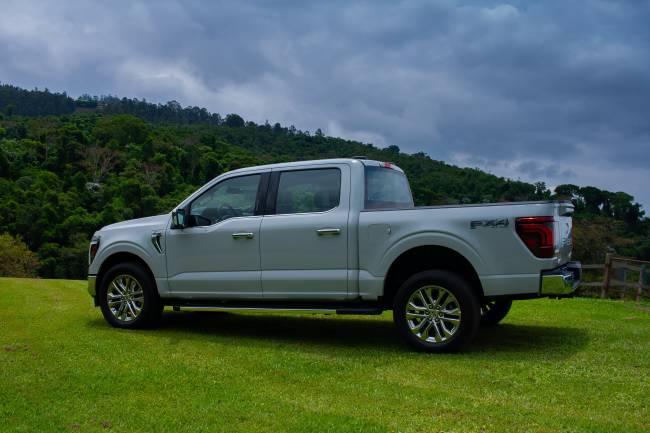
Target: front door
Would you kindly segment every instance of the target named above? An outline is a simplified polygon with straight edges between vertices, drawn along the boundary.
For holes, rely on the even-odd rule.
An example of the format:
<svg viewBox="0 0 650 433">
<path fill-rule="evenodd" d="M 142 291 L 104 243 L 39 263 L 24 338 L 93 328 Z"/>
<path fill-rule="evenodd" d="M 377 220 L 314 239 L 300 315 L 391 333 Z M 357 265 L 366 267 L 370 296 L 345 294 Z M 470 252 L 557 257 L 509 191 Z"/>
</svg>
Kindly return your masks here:
<svg viewBox="0 0 650 433">
<path fill-rule="evenodd" d="M 348 289 L 348 226 L 349 204 L 349 168 L 346 164 L 329 165 L 319 168 L 301 169 L 299 167 L 272 172 L 266 211 L 261 227 L 261 255 L 262 285 L 265 298 L 278 298 L 312 300 L 333 300 L 346 298 Z"/>
<path fill-rule="evenodd" d="M 260 278 L 260 229 L 262 216 L 255 213 L 258 190 L 262 176 L 258 173 L 224 179 L 202 193 L 190 205 L 189 227 L 182 229 L 169 229 L 166 234 L 167 265 L 169 286 L 172 295 L 185 298 L 260 298 L 262 294 Z"/>
</svg>

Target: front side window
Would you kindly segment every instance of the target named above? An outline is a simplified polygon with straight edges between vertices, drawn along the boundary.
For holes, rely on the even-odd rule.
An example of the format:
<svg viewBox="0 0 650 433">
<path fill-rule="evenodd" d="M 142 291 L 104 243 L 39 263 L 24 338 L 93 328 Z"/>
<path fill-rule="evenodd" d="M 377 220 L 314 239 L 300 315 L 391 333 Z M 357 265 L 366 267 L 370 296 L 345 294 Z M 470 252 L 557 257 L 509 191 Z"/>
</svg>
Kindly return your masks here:
<svg viewBox="0 0 650 433">
<path fill-rule="evenodd" d="M 279 182 L 276 203 L 276 214 L 283 214 L 317 212 L 323 212 L 339 206 L 341 183 L 341 173 L 339 169 L 333 168 L 331 169 L 320 169 L 302 170 L 281 172 Z"/>
<path fill-rule="evenodd" d="M 257 174 L 232 178 L 220 182 L 209 189 L 192 202 L 190 212 L 190 225 L 197 226 L 205 226 L 217 223 L 233 217 L 250 216 L 254 215 L 257 193 L 261 175 Z"/>
<path fill-rule="evenodd" d="M 378 166 L 365 166 L 365 173 L 366 192 L 365 203 L 365 209 L 411 208 L 414 204 L 407 178 L 402 172 L 389 168 Z"/>
</svg>

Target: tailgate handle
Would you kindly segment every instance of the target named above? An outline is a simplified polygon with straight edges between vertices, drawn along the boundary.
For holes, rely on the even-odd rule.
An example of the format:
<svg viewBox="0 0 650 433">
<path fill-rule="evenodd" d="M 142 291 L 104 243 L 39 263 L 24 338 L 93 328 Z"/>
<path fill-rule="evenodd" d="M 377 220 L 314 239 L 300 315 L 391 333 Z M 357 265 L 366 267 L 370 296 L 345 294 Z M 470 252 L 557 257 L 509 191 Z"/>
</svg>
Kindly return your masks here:
<svg viewBox="0 0 650 433">
<path fill-rule="evenodd" d="M 318 237 L 319 236 L 328 236 L 340 235 L 342 229 L 338 228 L 322 228 L 317 230 Z"/>
</svg>

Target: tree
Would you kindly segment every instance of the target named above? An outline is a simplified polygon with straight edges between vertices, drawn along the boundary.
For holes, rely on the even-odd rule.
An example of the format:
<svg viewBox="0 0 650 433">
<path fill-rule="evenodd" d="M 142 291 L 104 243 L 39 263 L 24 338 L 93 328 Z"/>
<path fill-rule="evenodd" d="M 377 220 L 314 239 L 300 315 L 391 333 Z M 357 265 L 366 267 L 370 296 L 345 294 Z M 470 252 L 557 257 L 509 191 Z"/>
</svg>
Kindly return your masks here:
<svg viewBox="0 0 650 433">
<path fill-rule="evenodd" d="M 0 149 L 0 178 L 5 177 L 9 177 L 10 173 L 9 171 L 10 167 L 9 162 L 3 149 L 1 147 Z"/>
<path fill-rule="evenodd" d="M 535 185 L 535 198 L 539 200 L 547 199 L 551 196 L 550 192 L 547 188 L 545 182 L 537 182 L 533 185 Z"/>
<path fill-rule="evenodd" d="M 240 128 L 245 126 L 245 122 L 243 118 L 236 114 L 228 114 L 226 117 L 225 121 L 225 125 L 229 127 L 233 127 Z"/>
<path fill-rule="evenodd" d="M 148 128 L 146 123 L 141 119 L 131 115 L 120 115 L 101 118 L 93 132 L 93 134 L 103 146 L 110 143 L 115 143 L 121 150 L 129 144 L 141 144 L 145 142 L 148 134 Z"/>
<path fill-rule="evenodd" d="M 117 164 L 117 158 L 118 154 L 116 150 L 100 147 L 96 145 L 91 147 L 86 148 L 84 152 L 84 157 L 82 164 L 90 174 L 93 183 L 100 183 L 104 178 Z"/>
<path fill-rule="evenodd" d="M 583 197 L 585 205 L 585 211 L 594 214 L 599 214 L 602 207 L 604 203 L 607 198 L 607 193 L 597 188 L 590 186 L 580 188 L 580 195 Z"/>
<path fill-rule="evenodd" d="M 606 252 L 614 252 L 629 247 L 633 242 L 633 240 L 623 235 L 623 223 L 609 218 L 599 217 L 592 219 L 581 217 L 574 218 L 573 229 L 573 256 L 587 264 L 604 263 Z"/>
<path fill-rule="evenodd" d="M 391 153 L 398 154 L 400 153 L 400 148 L 396 145 L 389 145 L 386 149 L 387 151 Z"/>
<path fill-rule="evenodd" d="M 18 238 L 15 238 L 8 234 L 0 234 L 0 277 L 36 277 L 40 264 L 35 254 L 29 250 L 25 243 Z"/>
</svg>

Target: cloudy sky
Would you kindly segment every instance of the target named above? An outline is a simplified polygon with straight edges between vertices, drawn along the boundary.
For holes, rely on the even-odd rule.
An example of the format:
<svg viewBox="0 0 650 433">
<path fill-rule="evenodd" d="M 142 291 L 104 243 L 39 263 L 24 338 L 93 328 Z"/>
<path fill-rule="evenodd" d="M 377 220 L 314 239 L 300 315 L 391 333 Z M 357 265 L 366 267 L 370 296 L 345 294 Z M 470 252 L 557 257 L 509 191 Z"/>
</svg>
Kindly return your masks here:
<svg viewBox="0 0 650 433">
<path fill-rule="evenodd" d="M 459 165 L 478 167 L 502 176 L 549 184 L 573 183 L 629 192 L 650 210 L 650 2 L 642 0 L 616 1 L 416 1 L 301 1 L 227 2 L 205 1 L 98 2 L 61 0 L 49 2 L 0 0 L 0 81 L 30 88 L 43 87 L 77 96 L 83 93 L 124 95 L 162 103 L 174 99 L 185 105 L 198 105 L 223 114 L 235 112 L 255 122 L 279 122 L 312 131 L 320 127 L 327 135 L 340 136 L 384 146 L 395 144 L 406 152 L 426 151 L 431 157 Z"/>
</svg>

